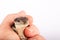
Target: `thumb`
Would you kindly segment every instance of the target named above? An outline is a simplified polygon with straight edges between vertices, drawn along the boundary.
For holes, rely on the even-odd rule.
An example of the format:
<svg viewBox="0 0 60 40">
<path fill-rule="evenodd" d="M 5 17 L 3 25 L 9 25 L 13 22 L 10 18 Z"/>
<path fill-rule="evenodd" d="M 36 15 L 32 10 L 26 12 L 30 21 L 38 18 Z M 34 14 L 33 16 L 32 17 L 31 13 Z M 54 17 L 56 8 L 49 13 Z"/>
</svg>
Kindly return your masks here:
<svg viewBox="0 0 60 40">
<path fill-rule="evenodd" d="M 28 37 L 32 37 L 38 34 L 39 34 L 39 32 L 37 28 L 36 29 L 35 25 L 31 25 L 31 26 L 26 28 L 25 31 L 25 35 Z"/>
</svg>

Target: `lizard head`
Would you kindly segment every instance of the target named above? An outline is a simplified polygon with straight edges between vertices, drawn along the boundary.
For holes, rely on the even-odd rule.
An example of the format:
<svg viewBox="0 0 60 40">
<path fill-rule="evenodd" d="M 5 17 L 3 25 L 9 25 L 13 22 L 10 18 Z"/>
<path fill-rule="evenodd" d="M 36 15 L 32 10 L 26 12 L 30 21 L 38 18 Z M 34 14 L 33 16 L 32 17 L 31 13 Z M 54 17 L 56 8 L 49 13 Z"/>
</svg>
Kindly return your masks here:
<svg viewBox="0 0 60 40">
<path fill-rule="evenodd" d="M 14 22 L 16 26 L 17 24 L 20 25 L 28 25 L 29 24 L 28 19 L 27 17 L 19 17 L 15 19 Z"/>
</svg>

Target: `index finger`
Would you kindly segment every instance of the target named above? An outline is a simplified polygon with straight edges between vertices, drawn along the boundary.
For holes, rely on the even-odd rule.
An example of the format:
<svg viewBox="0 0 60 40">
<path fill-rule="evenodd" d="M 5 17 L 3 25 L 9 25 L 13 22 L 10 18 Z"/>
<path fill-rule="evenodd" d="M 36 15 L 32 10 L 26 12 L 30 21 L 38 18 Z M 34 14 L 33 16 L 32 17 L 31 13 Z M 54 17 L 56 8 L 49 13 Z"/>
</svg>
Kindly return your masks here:
<svg viewBox="0 0 60 40">
<path fill-rule="evenodd" d="M 3 25 L 7 25 L 7 26 L 11 25 L 14 21 L 15 18 L 23 16 L 27 16 L 26 15 L 24 11 L 22 11 L 16 14 L 11 14 L 7 15 L 1 24 Z"/>
</svg>

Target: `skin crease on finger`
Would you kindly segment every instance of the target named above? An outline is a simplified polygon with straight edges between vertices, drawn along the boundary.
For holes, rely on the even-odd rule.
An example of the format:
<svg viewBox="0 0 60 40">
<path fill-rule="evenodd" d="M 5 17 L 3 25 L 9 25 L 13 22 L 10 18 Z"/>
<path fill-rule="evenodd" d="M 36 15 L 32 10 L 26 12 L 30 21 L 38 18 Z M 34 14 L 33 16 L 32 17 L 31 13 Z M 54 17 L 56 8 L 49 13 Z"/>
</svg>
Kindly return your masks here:
<svg viewBox="0 0 60 40">
<path fill-rule="evenodd" d="M 37 31 L 34 25 L 32 25 L 32 23 L 33 21 L 31 16 L 27 15 L 26 15 L 24 11 L 22 11 L 17 14 L 10 14 L 7 16 L 6 17 L 3 21 L 1 25 L 0 32 L 0 38 L 5 38 L 5 40 L 8 36 L 8 38 L 12 38 L 15 39 L 16 37 L 16 40 L 19 40 L 19 38 L 16 34 L 10 27 L 10 26 L 13 22 L 15 18 L 22 16 L 26 16 L 29 20 L 31 27 L 27 27 L 25 31 L 25 35 L 28 37 L 29 37 L 35 38 L 33 36 L 37 34 L 39 34 L 38 29 Z M 41 36 L 37 37 L 37 38 L 41 38 L 39 37 Z M 30 39 L 32 38 L 28 38 Z M 44 39 L 43 37 L 42 39 Z M 2 30 L 4 31 L 1 31 Z M 33 32 L 34 32 L 34 33 L 33 34 Z M 31 35 L 30 36 L 30 34 L 31 34 Z M 3 36 L 2 37 L 2 35 L 3 35 Z"/>
</svg>

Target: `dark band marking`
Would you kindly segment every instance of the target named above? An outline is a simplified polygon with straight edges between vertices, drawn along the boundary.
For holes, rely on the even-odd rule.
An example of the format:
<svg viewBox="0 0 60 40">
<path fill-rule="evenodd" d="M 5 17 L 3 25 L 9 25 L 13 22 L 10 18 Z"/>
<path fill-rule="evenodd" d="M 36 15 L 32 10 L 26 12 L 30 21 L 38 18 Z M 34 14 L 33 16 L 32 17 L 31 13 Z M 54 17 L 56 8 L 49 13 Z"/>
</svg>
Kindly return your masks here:
<svg viewBox="0 0 60 40">
<path fill-rule="evenodd" d="M 22 21 L 24 24 L 28 21 L 28 18 L 24 17 L 21 17 L 17 18 L 13 21 L 18 22 Z"/>
</svg>

